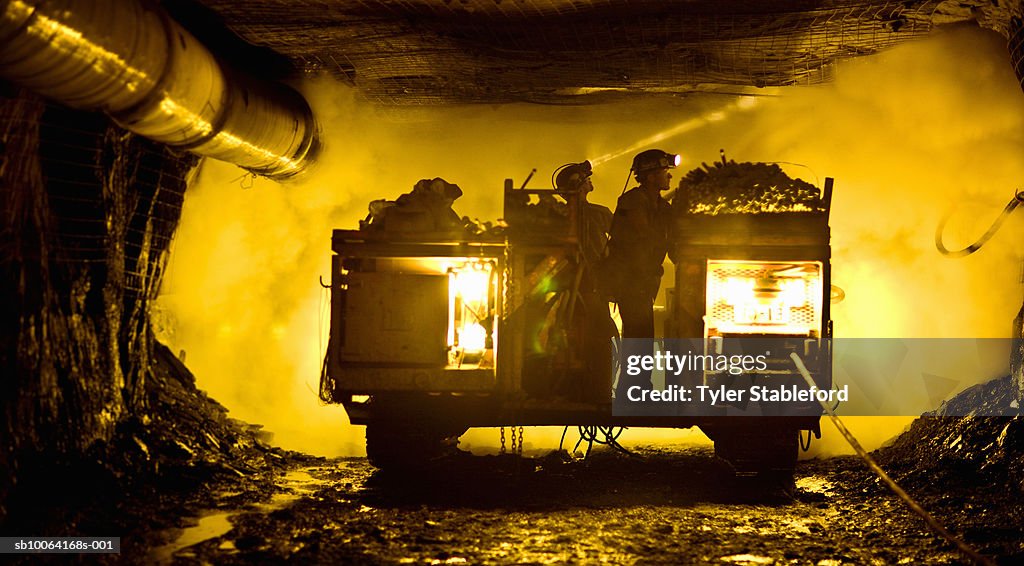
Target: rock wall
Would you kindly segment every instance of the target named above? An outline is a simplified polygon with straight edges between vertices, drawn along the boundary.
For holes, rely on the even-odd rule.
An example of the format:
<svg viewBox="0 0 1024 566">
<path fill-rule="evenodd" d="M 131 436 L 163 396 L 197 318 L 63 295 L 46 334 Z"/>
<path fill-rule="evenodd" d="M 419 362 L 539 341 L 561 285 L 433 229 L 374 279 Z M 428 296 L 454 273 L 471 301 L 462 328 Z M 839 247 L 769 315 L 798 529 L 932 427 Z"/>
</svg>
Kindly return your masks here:
<svg viewBox="0 0 1024 566">
<path fill-rule="evenodd" d="M 99 448 L 112 438 L 119 423 L 146 412 L 145 382 L 153 351 L 153 340 L 148 324 L 149 305 L 158 291 L 170 239 L 179 219 L 188 172 L 198 163 L 196 157 L 170 150 L 121 130 L 101 114 L 76 111 L 50 104 L 32 94 L 0 84 L 0 132 L 3 156 L 0 166 L 0 208 L 3 214 L 3 236 L 0 240 L 0 296 L 4 297 L 0 322 L 0 439 L 0 468 L 10 471 L 0 479 L 0 521 L 5 514 L 4 502 L 21 477 L 32 473 L 31 462 L 56 462 L 101 458 Z"/>
</svg>

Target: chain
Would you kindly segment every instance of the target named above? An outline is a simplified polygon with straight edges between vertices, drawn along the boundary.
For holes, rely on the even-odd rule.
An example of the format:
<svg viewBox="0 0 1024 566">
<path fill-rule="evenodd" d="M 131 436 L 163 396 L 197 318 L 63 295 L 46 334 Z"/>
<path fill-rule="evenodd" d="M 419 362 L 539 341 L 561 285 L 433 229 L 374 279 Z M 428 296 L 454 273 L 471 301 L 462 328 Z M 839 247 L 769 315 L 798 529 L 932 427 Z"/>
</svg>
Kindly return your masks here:
<svg viewBox="0 0 1024 566">
<path fill-rule="evenodd" d="M 509 452 L 521 456 L 523 449 L 523 445 L 524 427 L 519 425 L 518 429 L 514 426 L 509 428 L 511 432 L 510 436 L 511 444 Z M 500 427 L 500 454 L 505 454 L 506 452 L 505 426 Z"/>
</svg>

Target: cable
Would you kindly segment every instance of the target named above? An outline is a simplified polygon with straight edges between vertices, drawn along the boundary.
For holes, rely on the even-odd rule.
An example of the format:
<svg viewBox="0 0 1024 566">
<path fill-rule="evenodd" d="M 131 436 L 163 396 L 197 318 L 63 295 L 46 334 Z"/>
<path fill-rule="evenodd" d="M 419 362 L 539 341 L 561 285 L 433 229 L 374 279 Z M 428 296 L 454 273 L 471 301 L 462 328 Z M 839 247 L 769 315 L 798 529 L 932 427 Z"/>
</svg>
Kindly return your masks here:
<svg viewBox="0 0 1024 566">
<path fill-rule="evenodd" d="M 627 188 L 629 184 L 630 178 L 631 177 L 633 172 L 631 168 L 630 170 L 627 174 L 625 182 L 622 190 L 619 195 L 620 197 L 626 192 L 626 188 Z"/>
<path fill-rule="evenodd" d="M 610 426 L 605 427 L 599 426 L 578 426 L 580 437 L 573 449 L 574 454 L 582 442 L 587 441 L 588 445 L 584 458 L 588 457 L 595 443 L 603 445 L 607 445 L 614 449 L 630 456 L 637 456 L 618 443 L 617 439 L 626 428 Z M 603 435 L 603 439 L 597 435 Z M 563 430 L 563 439 L 565 433 Z"/>
<path fill-rule="evenodd" d="M 842 402 L 839 398 L 837 393 L 835 403 L 834 403 L 831 408 L 834 413 L 838 408 Z M 832 387 L 829 389 L 838 393 L 839 389 L 837 383 L 833 382 Z"/>
<path fill-rule="evenodd" d="M 773 164 L 783 164 L 792 165 L 804 168 L 808 170 L 815 178 L 815 187 L 820 189 L 820 180 L 817 174 L 810 166 L 803 164 L 794 162 L 784 161 L 766 161 L 760 163 Z"/>
<path fill-rule="evenodd" d="M 802 451 L 807 452 L 810 448 L 812 441 L 812 433 L 809 429 L 807 432 L 807 439 L 805 444 L 802 432 L 798 435 L 798 438 L 800 443 L 800 447 Z"/>
<path fill-rule="evenodd" d="M 835 426 L 855 451 L 889 488 L 913 511 L 926 521 L 929 527 L 943 538 L 952 543 L 965 555 L 971 559 L 974 563 L 989 566 L 995 566 L 995 562 L 989 558 L 982 555 L 947 530 L 929 513 L 915 501 L 897 484 L 887 474 L 860 444 L 825 401 L 819 399 L 820 404 Z M 797 369 L 809 386 L 815 387 L 813 379 L 798 355 L 794 352 L 789 355 L 796 365 Z"/>
<path fill-rule="evenodd" d="M 935 244 L 938 251 L 943 255 L 950 258 L 954 258 L 965 257 L 972 254 L 977 251 L 998 231 L 1002 224 L 1013 210 L 1024 201 L 1024 190 L 1019 190 L 990 227 L 977 241 L 962 250 L 956 251 L 951 251 L 946 248 L 942 241 L 943 232 L 946 224 L 955 210 L 952 209 L 941 219 L 936 229 L 935 238 Z"/>
<path fill-rule="evenodd" d="M 574 164 L 575 163 L 566 163 L 556 168 L 552 173 L 550 177 L 550 181 L 552 189 L 557 189 L 555 179 L 558 173 L 562 170 Z"/>
</svg>

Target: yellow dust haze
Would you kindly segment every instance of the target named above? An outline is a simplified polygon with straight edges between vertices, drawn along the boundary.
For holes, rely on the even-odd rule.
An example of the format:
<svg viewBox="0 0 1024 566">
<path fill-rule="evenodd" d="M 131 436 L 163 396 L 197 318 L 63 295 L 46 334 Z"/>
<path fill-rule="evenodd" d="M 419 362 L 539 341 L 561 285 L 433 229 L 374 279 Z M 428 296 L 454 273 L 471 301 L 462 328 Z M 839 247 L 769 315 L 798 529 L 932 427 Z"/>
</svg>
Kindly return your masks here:
<svg viewBox="0 0 1024 566">
<path fill-rule="evenodd" d="M 837 337 L 1006 337 L 1022 299 L 1018 283 L 1021 222 L 1013 218 L 982 251 L 959 261 L 940 257 L 932 243 L 936 224 L 950 206 L 958 207 L 945 235 L 948 248 L 964 247 L 984 232 L 1024 177 L 1024 96 L 1010 68 L 1003 39 L 977 29 L 955 29 L 875 56 L 842 62 L 832 85 L 766 90 L 766 97 L 660 98 L 612 105 L 569 107 L 515 105 L 383 110 L 359 99 L 350 88 L 324 79 L 303 86 L 322 125 L 326 148 L 311 176 L 286 185 L 248 177 L 235 167 L 208 160 L 187 195 L 160 304 L 165 338 L 176 351 L 182 350 L 201 387 L 230 409 L 234 417 L 265 425 L 280 446 L 326 456 L 363 454 L 363 428 L 350 426 L 340 406 L 322 406 L 317 395 L 321 360 L 326 346 L 327 296 L 318 279 L 329 279 L 331 230 L 356 227 L 372 199 L 397 197 L 423 178 L 441 177 L 462 187 L 465 195 L 454 204 L 458 213 L 490 221 L 500 217 L 502 180 L 512 177 L 517 187 L 534 167 L 533 187 L 549 187 L 551 171 L 565 163 L 595 158 L 595 201 L 612 207 L 627 180 L 632 153 L 653 146 L 683 155 L 676 179 L 698 164 L 719 159 L 719 148 L 736 161 L 780 161 L 789 174 L 820 185 L 826 175 L 836 179 L 832 218 L 834 282 L 846 291 L 846 300 L 832 307 Z M 901 430 L 908 419 L 863 419 L 850 425 L 870 448 Z M 620 440 L 626 445 L 693 438 L 675 431 L 628 430 Z M 526 429 L 526 448 L 554 448 L 562 429 Z M 465 439 L 474 446 L 497 445 L 497 431 L 479 431 Z M 839 438 L 824 422 L 826 438 Z M 843 450 L 830 440 L 824 451 Z M 571 431 L 566 441 L 570 448 L 577 438 Z"/>
</svg>

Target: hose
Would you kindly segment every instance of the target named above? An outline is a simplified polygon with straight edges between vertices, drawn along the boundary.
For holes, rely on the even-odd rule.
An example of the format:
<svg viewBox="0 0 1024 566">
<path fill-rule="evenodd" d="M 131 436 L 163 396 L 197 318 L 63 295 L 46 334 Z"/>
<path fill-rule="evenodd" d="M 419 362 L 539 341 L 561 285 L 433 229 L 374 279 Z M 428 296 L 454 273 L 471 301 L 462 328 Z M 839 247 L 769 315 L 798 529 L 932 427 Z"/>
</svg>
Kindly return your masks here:
<svg viewBox="0 0 1024 566">
<path fill-rule="evenodd" d="M 807 452 L 810 448 L 812 441 L 812 433 L 809 429 L 807 432 L 807 439 L 805 444 L 804 438 L 802 432 L 799 435 L 800 447 L 802 451 Z"/>
<path fill-rule="evenodd" d="M 1014 209 L 1024 201 L 1024 189 L 1016 193 L 1014 197 L 1006 206 L 1000 215 L 993 223 L 989 229 L 975 242 L 962 250 L 956 251 L 951 251 L 946 248 L 942 241 L 943 232 L 946 224 L 954 212 L 951 209 L 940 221 L 937 227 L 935 235 L 935 244 L 938 251 L 943 255 L 950 258 L 956 258 L 965 257 L 972 254 L 980 249 L 999 229 L 1003 223 Z"/>
<path fill-rule="evenodd" d="M 594 443 L 607 445 L 614 449 L 630 456 L 635 456 L 635 454 L 619 444 L 617 440 L 626 427 L 602 426 L 578 426 L 578 432 L 580 437 L 573 449 L 574 454 L 583 442 L 588 443 L 584 459 L 588 458 Z M 563 430 L 562 436 L 559 445 L 559 451 L 562 447 L 568 427 L 567 425 Z M 603 435 L 603 439 L 598 435 Z"/>
<path fill-rule="evenodd" d="M 995 566 L 995 562 L 991 559 L 982 555 L 947 530 L 929 513 L 915 501 L 897 484 L 888 475 L 860 444 L 825 401 L 819 400 L 820 405 L 836 427 L 850 445 L 876 475 L 913 511 L 923 519 L 934 532 L 953 544 L 974 563 L 989 566 Z M 790 354 L 799 372 L 810 387 L 816 387 L 813 379 L 798 355 L 794 352 Z"/>
</svg>

